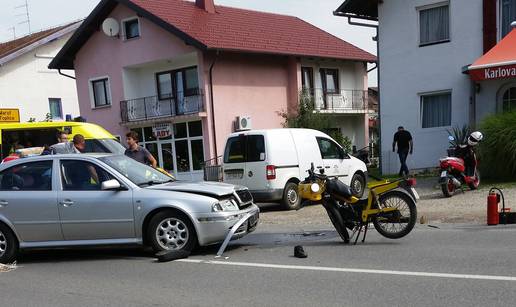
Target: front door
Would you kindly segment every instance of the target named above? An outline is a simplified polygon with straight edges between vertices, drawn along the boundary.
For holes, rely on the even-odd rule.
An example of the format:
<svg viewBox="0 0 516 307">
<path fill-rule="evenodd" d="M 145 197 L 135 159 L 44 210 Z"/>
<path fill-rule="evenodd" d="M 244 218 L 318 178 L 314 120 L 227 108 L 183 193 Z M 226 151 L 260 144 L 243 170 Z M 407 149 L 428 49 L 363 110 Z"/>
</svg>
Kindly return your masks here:
<svg viewBox="0 0 516 307">
<path fill-rule="evenodd" d="M 326 174 L 330 176 L 336 176 L 342 181 L 346 182 L 349 174 L 349 163 L 345 163 L 345 159 L 346 155 L 341 147 L 336 143 L 330 139 L 321 137 L 317 137 L 317 140 L 323 161 L 324 166 Z"/>
<path fill-rule="evenodd" d="M 0 215 L 2 215 L 14 224 L 16 231 L 23 242 L 51 241 L 62 240 L 63 238 L 60 226 L 57 204 L 57 190 L 52 189 L 53 167 L 53 160 L 33 162 L 19 164 L 7 169 L 0 173 Z"/>
<path fill-rule="evenodd" d="M 62 229 L 65 240 L 83 240 L 116 239 L 135 238 L 132 190 L 116 191 L 101 191 L 101 182 L 116 178 L 100 167 L 88 161 L 69 159 L 62 159 L 60 163 L 61 181 L 62 189 L 58 194 L 58 206 L 61 219 Z"/>
</svg>

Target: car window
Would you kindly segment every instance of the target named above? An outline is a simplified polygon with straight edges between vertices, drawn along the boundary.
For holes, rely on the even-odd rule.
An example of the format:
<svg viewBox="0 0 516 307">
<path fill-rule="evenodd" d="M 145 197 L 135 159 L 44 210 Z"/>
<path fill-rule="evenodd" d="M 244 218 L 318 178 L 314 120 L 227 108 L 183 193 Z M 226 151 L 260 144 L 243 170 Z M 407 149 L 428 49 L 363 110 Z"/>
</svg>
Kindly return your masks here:
<svg viewBox="0 0 516 307">
<path fill-rule="evenodd" d="M 86 161 L 74 160 L 65 160 L 61 162 L 61 174 L 63 190 L 68 191 L 97 191 L 101 190 L 101 183 L 115 178 L 95 164 Z"/>
<path fill-rule="evenodd" d="M 342 149 L 334 142 L 328 139 L 324 138 L 317 138 L 318 145 L 323 159 L 343 159 L 344 157 L 344 153 Z"/>
<path fill-rule="evenodd" d="M 34 162 L 19 164 L 3 171 L 0 174 L 0 190 L 7 191 L 50 191 L 52 188 L 52 161 L 42 161 L 38 162 Z"/>
<path fill-rule="evenodd" d="M 238 137 L 233 137 L 228 139 L 225 151 L 224 158 L 224 163 L 241 163 L 245 161 L 244 156 L 244 144 L 245 138 L 244 138 L 240 136 L 236 136 Z"/>
<path fill-rule="evenodd" d="M 98 158 L 103 162 L 114 169 L 119 173 L 131 181 L 135 184 L 140 186 L 145 185 L 158 184 L 173 181 L 174 179 L 153 168 L 139 162 L 128 157 L 124 155 L 115 155 L 113 156 L 109 156 Z"/>
<path fill-rule="evenodd" d="M 253 162 L 264 161 L 265 159 L 265 147 L 264 136 L 262 135 L 248 135 L 247 138 L 247 157 L 246 162 Z"/>
</svg>

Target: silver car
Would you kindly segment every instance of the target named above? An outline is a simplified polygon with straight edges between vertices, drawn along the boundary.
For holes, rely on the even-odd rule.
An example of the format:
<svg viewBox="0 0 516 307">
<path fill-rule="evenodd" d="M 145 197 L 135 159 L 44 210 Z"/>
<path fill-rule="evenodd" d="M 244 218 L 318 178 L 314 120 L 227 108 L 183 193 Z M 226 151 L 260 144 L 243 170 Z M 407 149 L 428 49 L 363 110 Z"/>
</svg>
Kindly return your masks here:
<svg viewBox="0 0 516 307">
<path fill-rule="evenodd" d="M 237 239 L 255 230 L 258 223 L 259 210 L 247 188 L 227 184 L 204 182 L 197 183 L 179 182 L 160 172 L 122 155 L 75 155 L 41 156 L 16 160 L 0 165 L 0 263 L 12 262 L 20 250 L 38 248 L 131 244 L 151 246 L 156 252 L 166 250 L 183 250 L 190 251 L 197 245 L 204 246 L 221 242 L 226 238 Z"/>
</svg>

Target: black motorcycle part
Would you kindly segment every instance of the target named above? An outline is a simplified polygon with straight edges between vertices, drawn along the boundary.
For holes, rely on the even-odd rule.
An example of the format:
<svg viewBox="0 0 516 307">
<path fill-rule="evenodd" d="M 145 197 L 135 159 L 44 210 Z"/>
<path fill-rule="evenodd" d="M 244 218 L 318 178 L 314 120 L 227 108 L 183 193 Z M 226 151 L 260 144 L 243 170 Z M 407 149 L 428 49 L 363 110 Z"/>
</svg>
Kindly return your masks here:
<svg viewBox="0 0 516 307">
<path fill-rule="evenodd" d="M 345 243 L 349 243 L 350 239 L 348 231 L 347 231 L 345 223 L 339 211 L 338 207 L 338 203 L 334 200 L 329 199 L 325 201 L 324 200 L 323 205 L 326 210 L 331 222 L 339 234 L 341 238 Z"/>
</svg>

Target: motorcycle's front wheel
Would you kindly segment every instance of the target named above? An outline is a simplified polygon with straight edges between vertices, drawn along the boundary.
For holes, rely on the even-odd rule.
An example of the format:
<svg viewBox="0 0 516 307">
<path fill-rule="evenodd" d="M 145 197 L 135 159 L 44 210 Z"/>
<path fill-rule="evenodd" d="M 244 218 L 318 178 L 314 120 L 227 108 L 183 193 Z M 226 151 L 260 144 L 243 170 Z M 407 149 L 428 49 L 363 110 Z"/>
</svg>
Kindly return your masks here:
<svg viewBox="0 0 516 307">
<path fill-rule="evenodd" d="M 326 210 L 330 220 L 343 241 L 346 243 L 350 243 L 350 239 L 349 234 L 346 228 L 344 220 L 341 215 L 336 205 L 336 204 L 327 203 L 323 204 L 323 205 Z"/>
<path fill-rule="evenodd" d="M 379 205 L 380 209 L 387 208 L 394 208 L 397 210 L 378 214 L 372 220 L 372 221 L 375 228 L 380 234 L 389 239 L 397 239 L 406 236 L 414 228 L 417 218 L 417 208 L 414 199 L 405 193 L 398 191 L 392 191 L 380 196 L 379 201 Z"/>
</svg>

